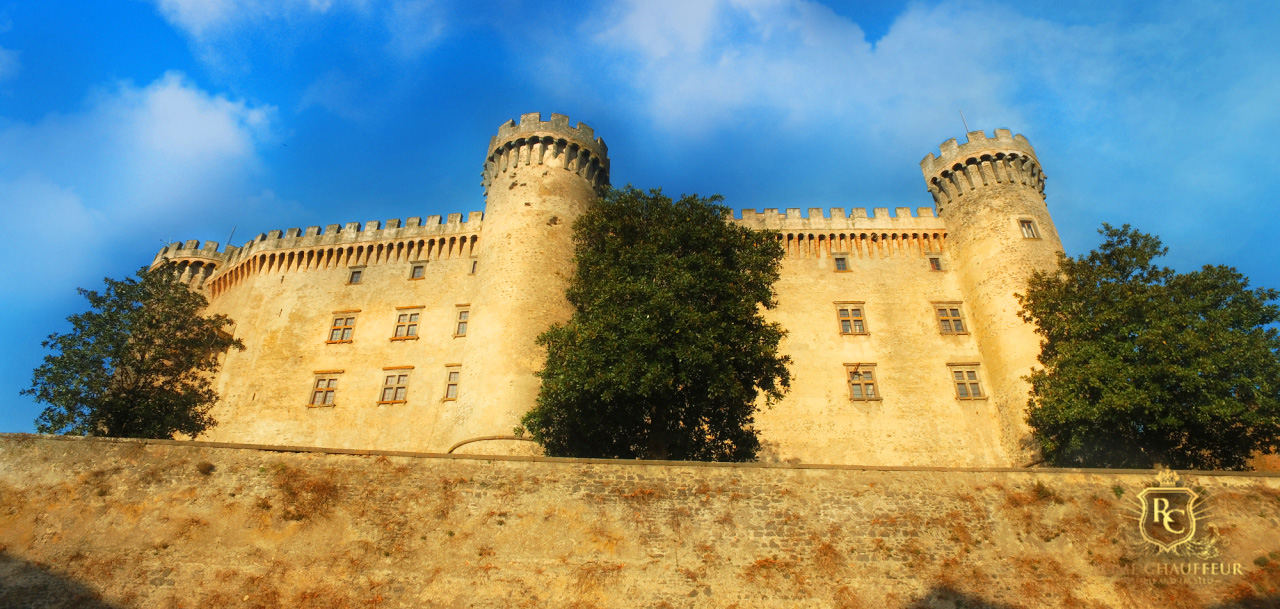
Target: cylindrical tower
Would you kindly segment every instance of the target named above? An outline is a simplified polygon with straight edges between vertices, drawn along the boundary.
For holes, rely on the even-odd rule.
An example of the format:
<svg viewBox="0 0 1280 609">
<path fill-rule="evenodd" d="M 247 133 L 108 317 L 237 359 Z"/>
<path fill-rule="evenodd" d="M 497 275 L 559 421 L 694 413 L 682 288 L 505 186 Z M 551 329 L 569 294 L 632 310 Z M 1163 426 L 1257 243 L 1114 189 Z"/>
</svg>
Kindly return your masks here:
<svg viewBox="0 0 1280 609">
<path fill-rule="evenodd" d="M 938 215 L 946 221 L 953 263 L 964 292 L 964 307 L 981 354 L 981 366 L 988 385 L 988 395 L 1000 421 L 1002 445 L 1012 465 L 1025 465 L 1035 454 L 1025 420 L 1029 384 L 1023 379 L 1038 362 L 1039 340 L 1032 325 L 1021 320 L 1017 314 L 1020 307 L 1014 295 L 1026 291 L 1028 279 L 1034 271 L 1054 269 L 1062 244 L 1047 210 L 1044 194 L 1045 177 L 1029 140 L 1006 129 L 996 129 L 994 138 L 988 138 L 983 131 L 970 132 L 964 145 L 952 139 L 942 144 L 940 158 L 930 154 L 921 161 L 922 174 L 936 203 Z"/>
<path fill-rule="evenodd" d="M 470 328 L 462 364 L 463 385 L 459 392 L 451 441 L 511 433 L 522 415 L 534 406 L 540 383 L 534 373 L 544 364 L 544 351 L 536 345 L 536 337 L 554 323 L 567 321 L 572 313 L 564 291 L 573 272 L 572 224 L 599 196 L 601 189 L 609 185 L 609 164 L 605 142 L 583 123 L 571 128 L 567 116 L 554 114 L 545 122 L 539 113 L 522 114 L 519 124 L 508 120 L 491 140 L 481 176 L 487 199 L 476 270 L 477 290 L 470 309 Z"/>
</svg>

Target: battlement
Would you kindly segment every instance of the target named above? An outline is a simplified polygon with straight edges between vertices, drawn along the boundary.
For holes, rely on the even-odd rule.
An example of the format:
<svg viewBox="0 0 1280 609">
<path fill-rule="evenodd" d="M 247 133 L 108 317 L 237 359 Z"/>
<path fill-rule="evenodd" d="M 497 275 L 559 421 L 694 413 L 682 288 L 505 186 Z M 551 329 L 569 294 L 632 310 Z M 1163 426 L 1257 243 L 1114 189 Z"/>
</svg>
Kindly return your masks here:
<svg viewBox="0 0 1280 609">
<path fill-rule="evenodd" d="M 252 240 L 239 247 L 228 245 L 219 253 L 219 242 L 193 240 L 173 243 L 161 249 L 153 260 L 151 267 L 157 266 L 165 259 L 174 262 L 185 259 L 203 259 L 219 262 L 235 262 L 255 252 L 315 246 L 359 243 L 383 240 L 479 232 L 484 212 L 472 211 L 464 221 L 461 213 L 448 214 L 447 219 L 439 215 L 428 216 L 425 221 L 420 217 L 387 220 L 384 229 L 382 221 L 351 222 L 344 225 L 332 224 L 323 227 L 292 228 L 261 233 Z"/>
<path fill-rule="evenodd" d="M 498 134 L 492 137 L 482 172 L 482 186 L 487 196 L 490 182 L 499 174 L 522 165 L 548 165 L 562 168 L 583 177 L 597 187 L 609 185 L 609 163 L 606 144 L 603 139 L 594 136 L 594 129 L 580 122 L 576 127 L 571 127 L 567 116 L 552 113 L 550 121 L 542 121 L 540 113 L 521 114 L 520 123 L 510 120 L 500 126 Z"/>
<path fill-rule="evenodd" d="M 980 158 L 983 153 L 1012 153 L 1024 155 L 1036 160 L 1034 149 L 1026 138 L 1020 134 L 1015 135 L 1008 129 L 996 129 L 992 138 L 988 138 L 984 131 L 972 131 L 967 134 L 967 141 L 960 145 L 954 137 L 940 145 L 940 156 L 936 157 L 933 153 L 926 155 L 919 165 L 927 179 L 943 169 L 954 169 L 957 163 L 962 164 L 971 157 Z"/>
<path fill-rule="evenodd" d="M 940 157 L 930 153 L 920 163 L 922 173 L 941 215 L 945 205 L 975 189 L 1000 185 L 1021 184 L 1034 190 L 1043 198 L 1045 177 L 1029 141 L 1022 134 L 1014 135 L 1009 129 L 997 129 L 991 139 L 982 131 L 969 132 L 965 143 L 960 145 L 954 137 L 940 145 Z"/>
<path fill-rule="evenodd" d="M 829 208 L 825 217 L 823 208 L 808 208 L 806 214 L 799 208 L 787 208 L 783 214 L 776 208 L 768 208 L 759 213 L 753 209 L 741 210 L 733 220 L 736 224 L 756 230 L 844 230 L 849 229 L 882 230 L 940 230 L 946 225 L 935 216 L 933 208 L 924 207 L 913 210 L 907 207 L 897 207 L 891 216 L 889 208 L 874 208 L 871 214 L 864 208 Z"/>
<path fill-rule="evenodd" d="M 891 216 L 889 208 L 875 208 L 870 216 L 865 208 L 830 208 L 826 217 L 822 208 L 808 208 L 806 215 L 800 208 L 787 208 L 784 214 L 774 207 L 758 212 L 754 210 L 742 210 L 740 216 L 730 221 L 753 230 L 775 230 L 787 257 L 807 259 L 824 258 L 840 254 L 852 254 L 858 257 L 877 258 L 902 255 L 924 255 L 942 251 L 947 234 L 944 221 L 936 217 L 932 208 L 917 208 L 914 216 L 912 208 L 898 207 Z"/>
<path fill-rule="evenodd" d="M 275 230 L 260 234 L 252 240 L 239 247 L 228 245 L 219 253 L 219 242 L 193 240 L 173 243 L 159 250 L 151 265 L 152 270 L 165 262 L 172 266 L 198 290 L 208 279 L 212 281 L 243 266 L 255 256 L 270 252 L 297 250 L 318 250 L 340 251 L 358 244 L 370 244 L 368 250 L 373 251 L 373 243 L 385 241 L 398 241 L 409 244 L 409 251 L 417 250 L 428 256 L 452 251 L 463 243 L 476 244 L 483 218 L 483 212 L 470 212 L 465 222 L 461 213 L 449 214 L 446 219 L 439 215 L 428 216 L 425 221 L 420 217 L 387 220 L 384 226 L 382 221 L 354 222 L 311 227 Z"/>
<path fill-rule="evenodd" d="M 552 112 L 550 121 L 541 121 L 541 113 L 526 113 L 521 116 L 518 123 L 512 119 L 499 126 L 498 134 L 491 137 L 489 148 L 491 154 L 501 143 L 535 134 L 558 135 L 587 147 L 594 153 L 602 157 L 607 156 L 607 147 L 603 139 L 594 136 L 594 129 L 580 121 L 576 127 L 571 127 L 567 116 Z"/>
</svg>

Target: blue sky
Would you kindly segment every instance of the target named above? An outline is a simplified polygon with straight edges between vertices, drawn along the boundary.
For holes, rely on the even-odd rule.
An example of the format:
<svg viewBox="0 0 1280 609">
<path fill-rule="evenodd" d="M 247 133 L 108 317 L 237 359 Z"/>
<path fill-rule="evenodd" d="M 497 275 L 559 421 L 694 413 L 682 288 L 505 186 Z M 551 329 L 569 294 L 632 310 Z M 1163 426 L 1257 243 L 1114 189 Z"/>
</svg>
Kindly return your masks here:
<svg viewBox="0 0 1280 609">
<path fill-rule="evenodd" d="M 0 361 L 0 431 L 30 431 L 41 406 L 18 394 L 43 356 L 42 337 L 66 330 L 65 316 L 85 309 L 75 287 L 99 288 L 103 276 L 121 277 L 148 263 L 165 240 L 201 239 L 241 243 L 266 230 L 482 210 L 479 170 L 488 140 L 500 123 L 526 112 L 562 113 L 591 125 L 609 143 L 613 182 L 723 196 L 736 208 L 930 206 L 917 163 L 944 140 L 964 135 L 958 109 L 973 129 L 1010 128 L 1030 138 L 1048 175 L 1048 203 L 1069 254 L 1094 248 L 1100 223 L 1129 223 L 1160 236 L 1171 251 L 1166 263 L 1183 271 L 1214 263 L 1236 266 L 1257 286 L 1280 287 L 1274 241 L 1277 141 L 1280 137 L 1280 9 L 1272 2 L 831 2 L 792 0 L 720 0 L 551 2 L 416 0 L 158 0 L 0 1 L 0 219 L 7 230 L 0 244 L 0 312 L 7 335 Z"/>
</svg>

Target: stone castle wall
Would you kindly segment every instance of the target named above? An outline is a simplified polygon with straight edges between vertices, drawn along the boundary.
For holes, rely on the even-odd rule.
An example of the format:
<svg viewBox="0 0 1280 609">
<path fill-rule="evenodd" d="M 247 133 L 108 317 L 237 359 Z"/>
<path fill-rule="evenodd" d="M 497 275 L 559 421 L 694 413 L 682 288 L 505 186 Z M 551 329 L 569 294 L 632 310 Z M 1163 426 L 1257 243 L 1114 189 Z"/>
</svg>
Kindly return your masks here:
<svg viewBox="0 0 1280 609">
<path fill-rule="evenodd" d="M 1155 556 L 1137 539 L 1134 496 L 1154 480 L 1149 472 L 678 463 L 404 454 L 392 452 L 240 447 L 202 443 L 92 439 L 0 434 L 0 606 L 39 609 L 88 606 L 98 609 L 212 607 L 256 609 L 401 607 L 654 608 L 927 608 L 984 607 L 1180 608 L 1275 607 L 1280 600 L 1280 476 L 1184 472 L 1184 483 L 1202 495 L 1213 516 L 1199 525 L 1217 536 L 1218 557 L 1202 559 Z"/>
<path fill-rule="evenodd" d="M 987 400 L 957 401 L 949 380 L 947 364 L 982 360 L 973 334 L 944 335 L 939 332 L 931 303 L 965 301 L 947 242 L 947 226 L 926 207 L 915 216 L 905 207 L 892 216 L 882 207 L 869 216 L 864 209 L 834 210 L 809 209 L 807 217 L 794 209 L 782 214 L 768 208 L 761 214 L 744 212 L 739 225 L 778 230 L 787 252 L 777 285 L 778 308 L 765 312 L 766 318 L 779 323 L 790 332 L 780 349 L 792 358 L 793 388 L 779 405 L 759 413 L 757 419 L 766 450 L 765 458 L 821 463 L 976 466 L 1006 464 L 993 409 Z M 843 370 L 848 363 L 874 364 L 880 400 L 851 401 Z M 865 316 L 865 334 L 840 334 L 836 302 L 856 302 Z M 846 272 L 834 267 L 836 257 L 845 257 Z M 937 258 L 943 270 L 933 271 L 928 259 Z"/>
<path fill-rule="evenodd" d="M 230 315 L 247 350 L 229 353 L 215 383 L 222 398 L 212 414 L 221 423 L 202 439 L 352 448 L 442 451 L 467 439 L 508 435 L 536 398 L 543 355 L 534 338 L 553 323 L 567 320 L 571 312 L 562 292 L 572 270 L 572 223 L 610 181 L 607 148 L 588 126 L 532 113 L 502 125 L 490 144 L 481 178 L 488 202 L 483 216 L 399 220 L 270 232 L 239 248 L 189 242 L 170 246 L 157 255 L 210 298 L 209 312 Z M 779 307 L 764 314 L 790 332 L 781 349 L 793 359 L 791 394 L 757 417 L 768 460 L 881 465 L 1002 465 L 1027 463 L 1024 376 L 1035 363 L 1039 339 L 1017 316 L 1014 295 L 1033 271 L 1051 268 L 1061 247 L 1043 199 L 1043 174 L 1026 139 L 998 129 L 994 138 L 975 131 L 964 145 L 951 140 L 920 164 L 939 214 L 932 208 L 821 209 L 747 210 L 731 221 L 756 230 L 777 230 L 786 252 L 777 288 Z M 312 385 L 319 371 L 338 371 L 337 403 L 331 408 L 306 408 Z M 853 364 L 875 372 L 880 400 L 851 400 L 846 372 Z M 402 404 L 377 404 L 387 367 L 409 371 L 408 399 Z M 958 399 L 951 377 L 956 364 L 973 364 L 984 393 L 981 400 Z M 414 341 L 392 341 L 397 311 L 421 306 L 421 335 Z M 868 333 L 840 334 L 836 303 L 861 302 Z M 326 344 L 330 323 L 340 310 L 356 315 L 354 338 L 350 344 Z M 935 303 L 962 310 L 965 333 L 940 333 Z M 527 443 L 493 439 L 484 450 L 501 454 L 528 452 Z M 465 308 L 470 316 L 468 336 L 455 336 L 457 313 Z M 1018 223 L 1025 218 L 1037 223 L 1038 238 L 1024 239 Z M 457 400 L 445 396 L 449 372 L 460 374 Z M 365 268 L 362 285 L 347 285 L 352 268 Z M 423 280 L 411 277 L 413 266 L 426 263 Z"/>
</svg>

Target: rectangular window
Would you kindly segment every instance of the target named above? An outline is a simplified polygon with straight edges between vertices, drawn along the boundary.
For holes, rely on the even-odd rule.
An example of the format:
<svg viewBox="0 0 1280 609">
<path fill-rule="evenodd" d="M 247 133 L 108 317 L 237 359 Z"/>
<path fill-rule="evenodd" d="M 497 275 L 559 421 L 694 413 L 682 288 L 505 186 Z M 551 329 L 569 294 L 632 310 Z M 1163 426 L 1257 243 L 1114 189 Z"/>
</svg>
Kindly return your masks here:
<svg viewBox="0 0 1280 609">
<path fill-rule="evenodd" d="M 935 303 L 934 307 L 937 313 L 941 334 L 966 334 L 967 331 L 961 315 L 960 303 Z"/>
<path fill-rule="evenodd" d="M 1024 220 L 1019 220 L 1020 229 L 1023 237 L 1029 239 L 1035 239 L 1039 238 L 1037 229 L 1033 220 L 1022 219 Z"/>
<path fill-rule="evenodd" d="M 446 365 L 446 380 L 444 400 L 455 400 L 458 396 L 458 389 L 460 378 L 460 365 Z"/>
<path fill-rule="evenodd" d="M 425 264 L 414 264 L 411 269 L 410 279 L 416 280 L 424 278 L 425 272 Z"/>
<path fill-rule="evenodd" d="M 940 258 L 936 257 L 930 257 L 929 260 L 930 271 L 941 271 L 942 269 Z"/>
<path fill-rule="evenodd" d="M 463 308 L 458 310 L 454 336 L 457 337 L 461 337 L 466 335 L 468 327 L 469 313 L 469 309 Z"/>
<path fill-rule="evenodd" d="M 864 315 L 864 307 L 862 302 L 844 302 L 842 303 L 836 303 L 839 328 L 841 334 L 868 334 L 866 322 Z"/>
<path fill-rule="evenodd" d="M 397 340 L 416 339 L 418 336 L 418 331 L 420 312 L 399 312 L 397 316 L 396 326 L 392 340 Z"/>
<path fill-rule="evenodd" d="M 955 387 L 957 399 L 984 399 L 985 395 L 981 389 L 977 364 L 950 364 L 949 368 L 951 379 Z"/>
<path fill-rule="evenodd" d="M 344 343 L 351 342 L 353 336 L 355 316 L 344 312 L 335 316 L 332 322 L 330 331 L 326 343 Z"/>
<path fill-rule="evenodd" d="M 848 271 L 848 262 L 846 257 L 835 257 L 834 260 L 835 271 L 839 272 L 843 272 Z"/>
<path fill-rule="evenodd" d="M 859 363 L 861 364 L 845 364 L 850 396 L 850 400 L 877 400 L 881 398 L 877 390 L 874 370 L 875 364 Z"/>
<path fill-rule="evenodd" d="M 473 260 L 472 263 L 470 270 L 470 274 L 476 274 L 477 270 L 478 262 Z"/>
<path fill-rule="evenodd" d="M 362 270 L 356 269 L 351 271 L 349 277 L 348 284 L 357 284 L 361 283 L 362 275 Z"/>
<path fill-rule="evenodd" d="M 339 371 L 328 371 L 326 372 L 317 372 L 315 379 L 312 385 L 310 399 L 308 403 L 308 407 L 334 407 Z"/>
<path fill-rule="evenodd" d="M 383 404 L 404 403 L 407 399 L 407 388 L 410 369 L 404 367 L 384 368 L 384 378 L 378 403 Z"/>
</svg>

